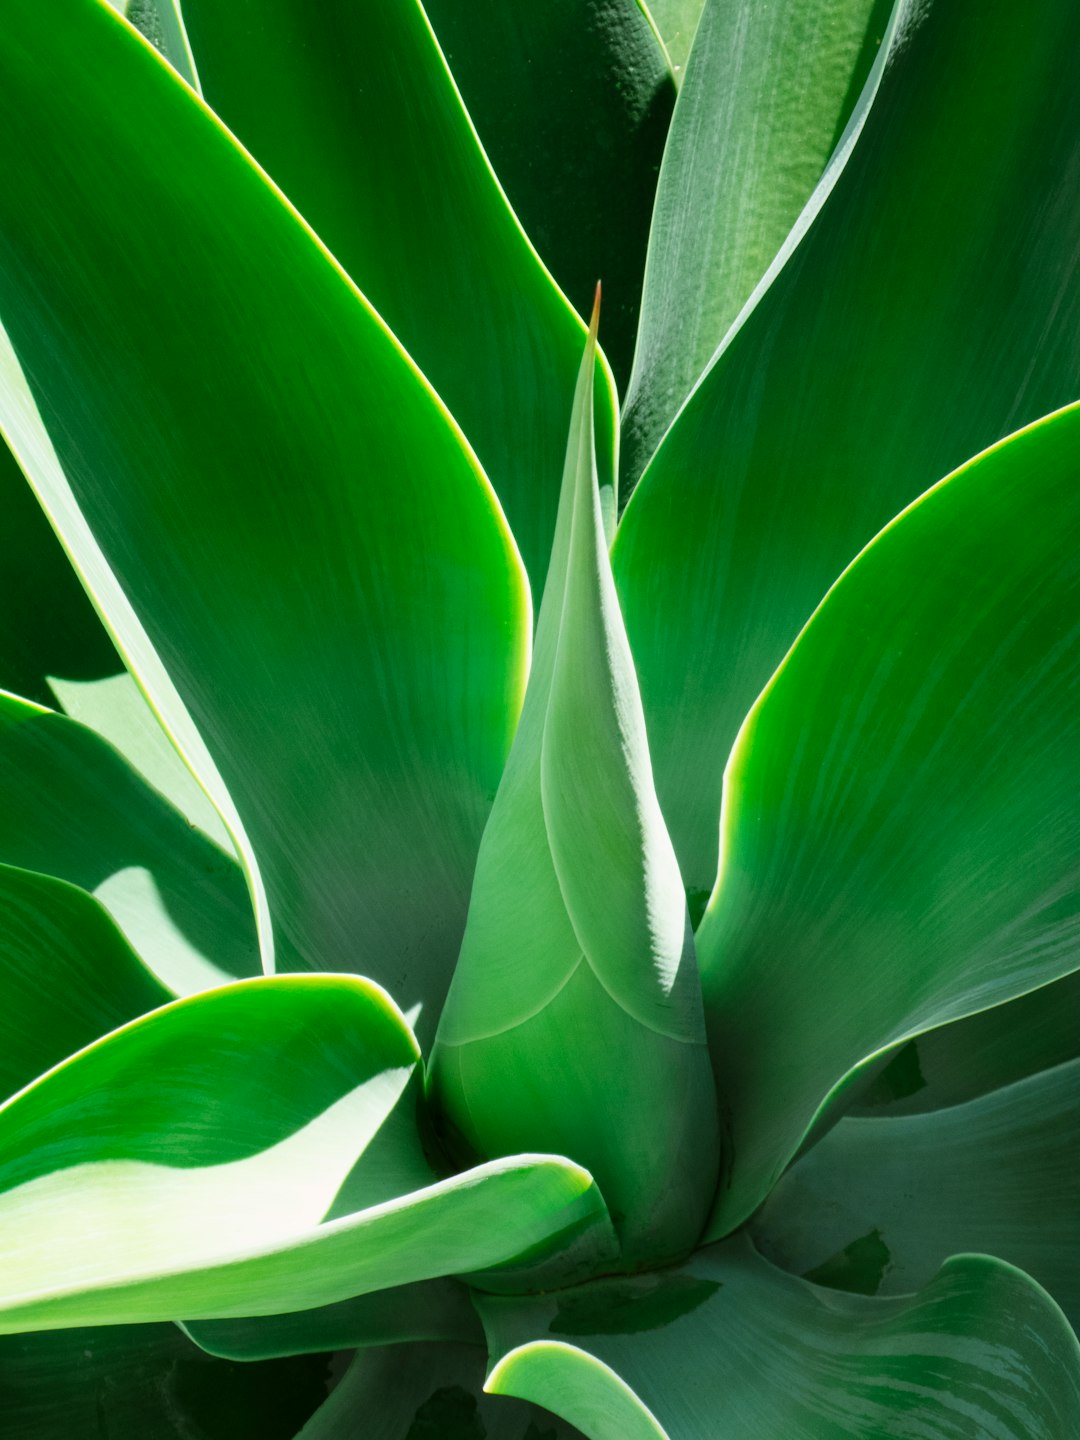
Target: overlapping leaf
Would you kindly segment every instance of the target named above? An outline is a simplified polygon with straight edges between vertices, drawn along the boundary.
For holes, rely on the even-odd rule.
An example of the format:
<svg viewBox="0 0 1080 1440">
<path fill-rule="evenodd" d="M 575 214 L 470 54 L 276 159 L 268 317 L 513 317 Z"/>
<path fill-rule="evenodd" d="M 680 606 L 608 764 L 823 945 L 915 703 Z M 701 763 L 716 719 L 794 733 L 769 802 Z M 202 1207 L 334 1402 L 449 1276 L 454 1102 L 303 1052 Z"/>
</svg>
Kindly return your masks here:
<svg viewBox="0 0 1080 1440">
<path fill-rule="evenodd" d="M 865 96 L 859 97 L 886 35 L 893 0 L 785 0 L 765 7 L 750 0 L 707 0 L 694 37 L 693 57 L 677 102 L 656 197 L 633 375 L 627 395 L 623 431 L 623 488 L 635 484 L 665 432 L 798 219 L 846 127 L 857 100 L 863 110 L 871 103 L 885 58 L 881 57 Z"/>
<path fill-rule="evenodd" d="M 592 1224 L 606 1225 L 606 1213 L 589 1176 L 576 1165 L 549 1157 L 518 1157 L 432 1184 L 415 1129 L 416 1042 L 389 999 L 369 982 L 346 976 L 285 976 L 248 981 L 173 1004 L 107 1037 L 23 1091 L 0 1110 L 0 1208 L 3 1254 L 0 1331 L 273 1313 L 330 1304 L 356 1294 L 565 1250 Z"/>
<path fill-rule="evenodd" d="M 294 202 L 409 352 L 463 427 L 502 501 L 537 595 L 543 587 L 554 525 L 565 425 L 584 329 L 533 253 L 489 168 L 418 0 L 363 5 L 337 0 L 314 7 L 306 0 L 186 0 L 185 14 L 207 100 Z M 614 503 L 613 397 L 608 377 L 600 370 L 599 453 L 608 502 Z M 411 461 L 438 475 L 416 452 Z"/>
<path fill-rule="evenodd" d="M 95 0 L 65 0 L 48 12 L 21 0 L 7 14 L 0 89 L 10 143 L 0 205 L 0 313 L 33 387 L 41 419 L 31 412 L 12 372 L 0 398 L 0 419 L 171 729 L 180 724 L 147 641 L 115 588 L 118 579 L 212 751 L 258 854 L 276 926 L 301 965 L 375 972 L 431 1027 L 458 943 L 479 834 L 501 769 L 522 686 L 529 611 L 524 578 L 492 493 L 451 421 L 381 323 L 245 156 L 150 49 Z M 112 568 L 105 571 L 79 506 Z"/>
<path fill-rule="evenodd" d="M 592 433 L 594 315 L 574 405 L 554 553 L 538 625 L 536 652 L 521 722 L 481 849 L 463 946 L 432 1056 L 430 1089 L 451 1138 L 469 1154 L 506 1154 L 522 1148 L 564 1151 L 588 1163 L 611 1210 L 625 1253 L 631 1260 L 670 1258 L 692 1245 L 700 1231 L 716 1175 L 716 1119 L 692 939 L 678 869 L 653 790 L 648 748 L 634 673 L 612 581 L 597 491 Z"/>
<path fill-rule="evenodd" d="M 1024 1269 L 1051 1292 L 1075 1327 L 1080 1319 L 1080 1265 L 1076 1258 L 1076 1223 L 1080 1208 L 1080 1174 L 1075 1163 L 1080 1136 L 1080 1061 L 1074 1060 L 957 1106 L 913 1116 L 845 1119 L 781 1179 L 752 1225 L 761 1250 L 786 1268 L 863 1293 L 898 1294 L 925 1284 L 948 1255 L 959 1250 L 991 1253 Z"/>
<path fill-rule="evenodd" d="M 1075 203 L 1080 92 L 1072 82 L 1072 58 L 1080 42 L 1080 10 L 1069 0 L 1050 0 L 1035 21 L 1025 0 L 1006 0 L 989 8 L 975 0 L 907 8 L 882 83 L 860 136 L 815 220 L 729 342 L 672 429 L 626 511 L 612 557 L 655 753 L 657 787 L 688 888 L 704 895 L 714 882 L 722 768 L 741 722 L 830 583 L 882 526 L 939 478 L 991 443 L 1080 395 L 1080 214 Z"/>
<path fill-rule="evenodd" d="M 260 973 L 259 953 L 250 901 L 240 866 L 143 781 L 115 750 L 92 731 L 68 718 L 0 693 L 0 862 L 56 877 L 97 895 L 144 962 L 178 995 Z"/>
<path fill-rule="evenodd" d="M 495 1365 L 487 1388 L 545 1405 L 578 1425 L 591 1440 L 699 1440 L 703 1434 L 728 1434 L 749 1440 L 898 1440 L 917 1434 L 925 1440 L 991 1435 L 1004 1440 L 1057 1440 L 1080 1423 L 1080 1348 L 1067 1322 L 1045 1292 L 1020 1271 L 984 1257 L 956 1257 L 917 1295 L 885 1300 L 825 1291 L 774 1269 L 743 1238 L 701 1251 L 685 1266 L 652 1275 L 600 1281 L 554 1296 L 480 1303 Z"/>
<path fill-rule="evenodd" d="M 500 183 L 547 266 L 581 315 L 588 315 L 597 278 L 605 288 L 604 349 L 623 388 L 630 372 L 652 206 L 675 90 L 667 58 L 647 15 L 631 0 L 538 0 L 508 6 L 496 0 L 426 0 L 426 9 Z"/>
<path fill-rule="evenodd" d="M 1080 677 L 1080 583 L 1075 558 L 1080 540 L 1080 405 L 1024 430 L 959 470 L 891 524 L 835 585 L 746 721 L 726 772 L 720 876 L 697 936 L 714 1068 L 730 1131 L 733 1164 L 718 1197 L 715 1233 L 726 1233 L 757 1207 L 795 1152 L 827 1092 L 866 1056 L 926 1029 L 1013 998 L 1076 969 L 1080 958 L 1080 824 L 1074 802 L 1080 759 L 1080 728 L 1071 699 Z"/>
</svg>

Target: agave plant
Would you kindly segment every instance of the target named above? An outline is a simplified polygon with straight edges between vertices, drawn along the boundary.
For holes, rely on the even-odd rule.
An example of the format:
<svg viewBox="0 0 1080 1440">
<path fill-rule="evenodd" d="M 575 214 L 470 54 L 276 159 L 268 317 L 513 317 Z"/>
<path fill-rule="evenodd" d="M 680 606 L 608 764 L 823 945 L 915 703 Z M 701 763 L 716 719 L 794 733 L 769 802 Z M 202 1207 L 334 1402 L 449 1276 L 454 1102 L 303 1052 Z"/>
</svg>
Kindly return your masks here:
<svg viewBox="0 0 1080 1440">
<path fill-rule="evenodd" d="M 589 0 L 584 2 L 229 0 L 7 0 L 0 60 L 0 402 L 5 510 L 0 748 L 0 1434 L 23 1437 L 705 1440 L 1061 1440 L 1080 1431 L 1078 1204 L 1080 627 L 1080 95 L 1074 82 L 1080 11 L 1066 0 L 778 0 Z"/>
</svg>

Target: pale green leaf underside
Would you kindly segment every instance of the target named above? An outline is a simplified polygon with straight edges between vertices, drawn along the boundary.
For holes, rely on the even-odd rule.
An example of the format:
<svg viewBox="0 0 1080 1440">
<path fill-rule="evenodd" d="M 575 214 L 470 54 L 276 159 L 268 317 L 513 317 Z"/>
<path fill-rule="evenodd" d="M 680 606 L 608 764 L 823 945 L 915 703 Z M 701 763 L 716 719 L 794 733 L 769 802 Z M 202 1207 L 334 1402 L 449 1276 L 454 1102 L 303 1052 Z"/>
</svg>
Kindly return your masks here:
<svg viewBox="0 0 1080 1440">
<path fill-rule="evenodd" d="M 1080 827 L 1073 803 L 1080 764 L 1080 731 L 1072 698 L 1080 677 L 1080 582 L 1074 558 L 1080 541 L 1079 405 L 1050 417 L 975 459 L 908 509 L 870 545 L 830 592 L 747 719 L 726 771 L 720 876 L 697 936 L 718 1094 L 727 1109 L 734 1163 L 718 1198 L 713 1233 L 726 1233 L 757 1207 L 794 1153 L 826 1093 L 861 1059 L 926 1029 L 1005 1001 L 1075 970 L 1080 959 Z"/>
<path fill-rule="evenodd" d="M 0 1331 L 271 1313 L 334 1303 L 357 1294 L 505 1263 L 549 1244 L 557 1252 L 607 1216 L 589 1175 L 571 1163 L 546 1156 L 512 1158 L 355 1210 L 348 1201 L 364 1202 L 366 1155 L 385 1172 L 384 1133 L 415 1158 L 389 1156 L 391 1170 L 423 1173 L 411 1078 L 419 1057 L 414 1038 L 379 987 L 352 977 L 291 977 L 254 980 L 175 1003 L 114 1033 L 41 1079 L 0 1109 L 0 1240 L 3 1250 Z"/>
<path fill-rule="evenodd" d="M 926 1283 L 947 1256 L 958 1250 L 990 1253 L 1027 1271 L 1053 1295 L 1075 1326 L 1080 1320 L 1080 1270 L 1075 1241 L 1080 1205 L 1080 1060 L 1075 1060 L 957 1106 L 918 1115 L 880 1118 L 846 1118 L 780 1180 L 753 1222 L 754 1238 L 767 1256 L 797 1273 L 815 1272 L 841 1287 L 885 1294 L 903 1293 Z"/>
<path fill-rule="evenodd" d="M 251 838 L 289 964 L 368 971 L 390 984 L 430 1033 L 459 940 L 479 835 L 501 770 L 521 692 L 528 631 L 528 589 L 498 504 L 459 432 L 382 324 L 243 153 L 149 48 L 93 0 L 62 0 L 48 12 L 21 0 L 6 15 L 1 88 L 13 167 L 2 179 L 0 310 L 60 459 L 49 463 L 19 395 L 4 391 L 0 414 L 26 464 L 115 629 L 129 635 L 115 583 L 122 585 L 211 751 Z M 130 665 L 171 726 L 174 719 L 143 648 Z M 116 579 L 91 565 L 84 515 Z"/>
<path fill-rule="evenodd" d="M 173 67 L 197 91 L 201 89 L 178 0 L 106 0 L 117 12 L 122 15 L 145 36 Z"/>
<path fill-rule="evenodd" d="M 1080 1346 L 1058 1308 L 1028 1276 L 1000 1262 L 977 1256 L 953 1257 L 919 1294 L 891 1300 L 845 1295 L 817 1288 L 772 1267 L 743 1237 L 702 1251 L 681 1267 L 656 1274 L 601 1281 L 553 1296 L 480 1302 L 498 1387 L 531 1398 L 573 1418 L 592 1440 L 665 1436 L 672 1440 L 700 1440 L 701 1435 L 733 1435 L 745 1440 L 959 1440 L 978 1435 L 1003 1440 L 1058 1440 L 1080 1424 Z"/>
<path fill-rule="evenodd" d="M 0 692 L 0 862 L 63 879 L 97 896 L 145 964 L 176 994 L 184 994 L 260 973 L 260 959 L 249 895 L 239 866 L 142 779 L 110 745 L 82 724 Z"/>
</svg>

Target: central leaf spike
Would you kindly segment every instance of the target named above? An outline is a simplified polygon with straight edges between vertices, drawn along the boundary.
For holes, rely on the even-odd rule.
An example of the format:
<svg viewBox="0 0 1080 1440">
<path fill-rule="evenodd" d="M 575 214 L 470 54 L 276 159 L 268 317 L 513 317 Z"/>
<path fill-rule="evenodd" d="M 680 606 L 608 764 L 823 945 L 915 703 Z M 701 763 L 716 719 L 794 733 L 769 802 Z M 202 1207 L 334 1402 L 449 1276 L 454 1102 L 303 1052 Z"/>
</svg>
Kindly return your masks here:
<svg viewBox="0 0 1080 1440">
<path fill-rule="evenodd" d="M 531 1151 L 562 1153 L 590 1169 L 608 1203 L 627 1265 L 659 1263 L 687 1252 L 699 1236 L 717 1181 L 719 1146 L 714 1084 L 705 1040 L 699 974 L 677 861 L 656 798 L 638 684 L 611 574 L 596 475 L 593 435 L 593 389 L 600 287 L 575 394 L 552 556 L 538 622 L 532 670 L 517 733 L 480 849 L 462 949 L 431 1057 L 429 1092 L 445 1135 L 461 1160 Z"/>
</svg>

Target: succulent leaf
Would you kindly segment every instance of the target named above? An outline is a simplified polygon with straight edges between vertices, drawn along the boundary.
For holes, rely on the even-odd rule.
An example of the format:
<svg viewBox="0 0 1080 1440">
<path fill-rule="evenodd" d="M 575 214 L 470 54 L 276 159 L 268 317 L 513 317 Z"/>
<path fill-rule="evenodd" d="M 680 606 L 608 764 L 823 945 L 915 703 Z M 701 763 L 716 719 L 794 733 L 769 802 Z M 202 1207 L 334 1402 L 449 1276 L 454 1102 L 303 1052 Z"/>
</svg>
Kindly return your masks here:
<svg viewBox="0 0 1080 1440">
<path fill-rule="evenodd" d="M 787 237 L 819 181 L 857 104 L 865 108 L 873 98 L 881 67 L 860 97 L 886 35 L 895 0 L 787 0 L 764 7 L 752 0 L 706 0 L 694 37 L 693 62 L 687 69 L 672 122 L 655 202 L 634 367 L 624 406 L 622 456 L 624 493 L 637 481 L 664 434 Z"/>
<path fill-rule="evenodd" d="M 100 735 L 70 719 L 0 692 L 0 862 L 64 880 L 97 896 L 145 964 L 176 994 L 186 994 L 260 973 L 258 944 L 245 881 L 239 865 L 165 800 Z"/>
<path fill-rule="evenodd" d="M 499 495 L 537 595 L 543 587 L 558 499 L 556 488 L 565 440 L 566 416 L 585 329 L 530 247 L 488 163 L 418 0 L 357 4 L 350 0 L 228 0 L 186 0 L 185 13 L 208 102 L 294 203 L 406 349 L 460 423 Z M 614 397 L 609 376 L 600 369 L 599 458 L 608 504 L 614 504 Z M 413 452 L 407 466 L 431 474 L 420 452 Z"/>
<path fill-rule="evenodd" d="M 122 21 L 90 0 L 64 0 L 48 13 L 21 0 L 7 17 L 0 89 L 12 140 L 3 184 L 1 312 L 65 471 L 44 464 L 32 425 L 12 386 L 0 393 L 0 419 L 114 627 L 129 620 L 89 559 L 88 522 L 212 751 L 258 855 L 274 923 L 299 965 L 376 973 L 432 1031 L 464 919 L 476 847 L 501 770 L 523 686 L 528 620 L 527 585 L 496 501 L 458 430 L 373 312 L 227 134 Z M 140 647 L 131 664 L 156 701 L 157 680 Z M 132 186 L 148 197 L 133 214 Z"/>
<path fill-rule="evenodd" d="M 432 1055 L 428 1087 L 452 1137 L 477 1156 L 548 1146 L 584 1157 L 605 1196 L 627 1260 L 675 1256 L 693 1244 L 716 1176 L 717 1138 L 696 962 L 678 868 L 657 803 L 633 666 L 614 591 L 597 489 L 592 433 L 594 315 L 573 410 L 554 553 L 538 625 L 536 652 L 520 726 L 482 845 L 462 950 Z"/>
<path fill-rule="evenodd" d="M 1029 1276 L 982 1255 L 953 1257 L 918 1294 L 888 1299 L 826 1291 L 775 1269 L 742 1237 L 701 1251 L 684 1266 L 655 1275 L 598 1281 L 554 1296 L 479 1301 L 494 1365 L 489 1385 L 547 1406 L 579 1425 L 590 1439 L 699 1440 L 704 1435 L 735 1435 L 747 1440 L 897 1440 L 917 1434 L 927 1440 L 993 1435 L 1001 1440 L 1060 1440 L 1080 1423 L 1080 1346 L 1057 1306 Z"/>
<path fill-rule="evenodd" d="M 927 1029 L 1025 993 L 1080 965 L 1080 826 L 1074 805 L 1080 738 L 1071 698 L 1080 677 L 1080 582 L 1075 561 L 1080 535 L 1080 404 L 1051 416 L 976 458 L 909 508 L 868 547 L 830 591 L 743 726 L 726 774 L 720 874 L 697 939 L 718 1093 L 730 1124 L 735 1164 L 718 1197 L 713 1233 L 725 1233 L 756 1209 L 797 1149 L 827 1092 L 865 1057 Z"/>
<path fill-rule="evenodd" d="M 861 132 L 817 214 L 697 388 L 628 504 L 612 554 L 652 743 L 658 792 L 689 891 L 706 895 L 714 882 L 721 772 L 742 721 L 830 583 L 881 527 L 940 478 L 992 443 L 1080 396 L 1080 209 L 1075 202 L 1080 89 L 1072 83 L 1072 57 L 1080 43 L 1080 9 L 1069 0 L 1050 0 L 1034 25 L 1026 0 L 916 5 L 904 18 Z"/>
<path fill-rule="evenodd" d="M 1080 1173 L 1075 1163 L 1080 1141 L 1080 1060 L 1074 1060 L 962 1104 L 918 1115 L 880 1118 L 846 1118 L 782 1177 L 751 1225 L 761 1252 L 786 1269 L 868 1293 L 899 1294 L 924 1285 L 949 1254 L 967 1250 L 992 1254 L 1023 1269 L 1050 1292 L 1075 1328 L 1080 1322 L 1080 1267 L 1075 1244 L 1076 1217 L 1080 1210 Z M 869 1236 L 875 1244 L 859 1246 Z"/>
</svg>

